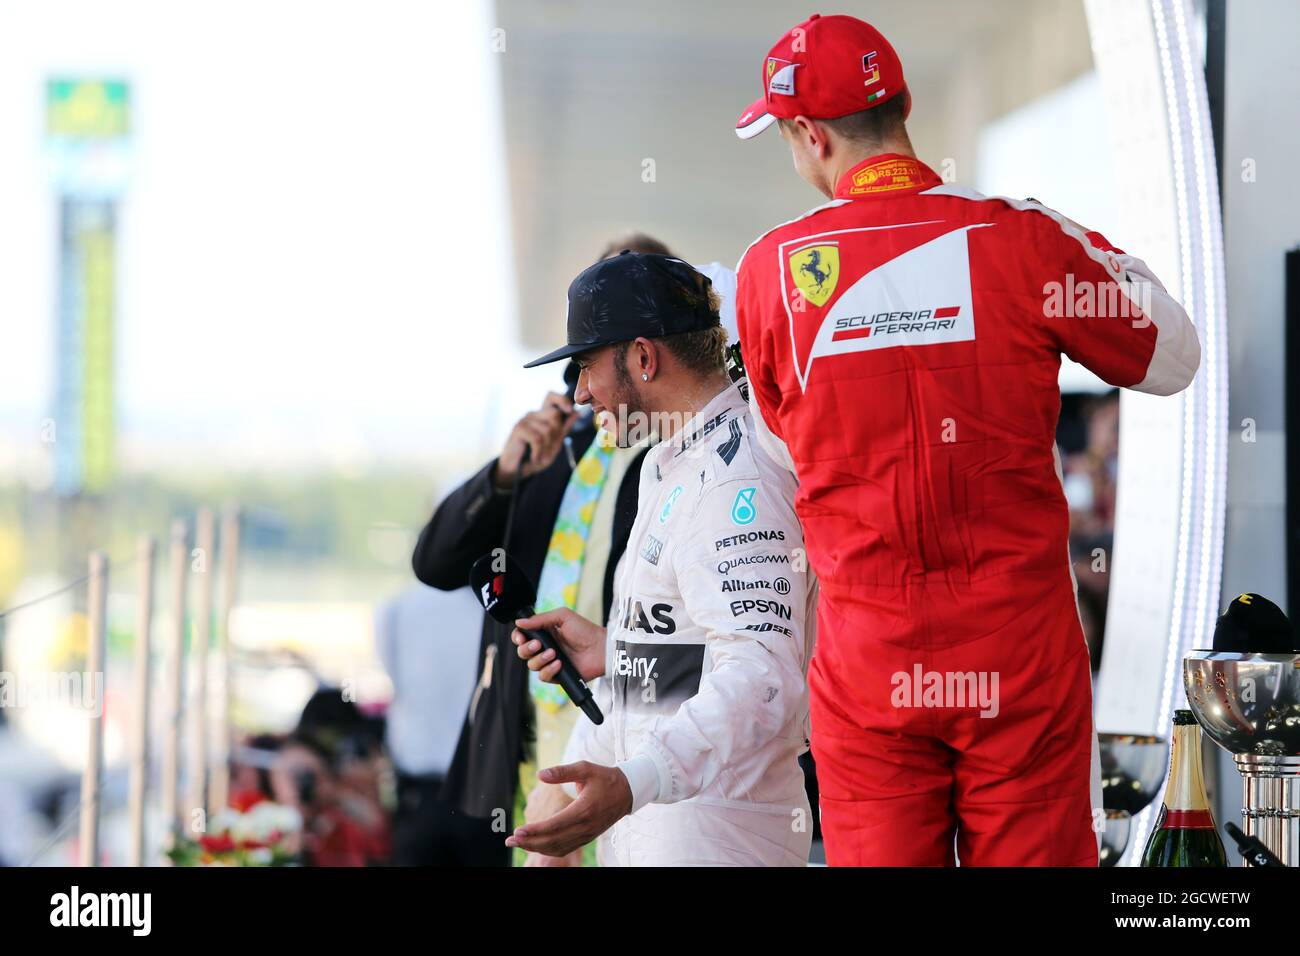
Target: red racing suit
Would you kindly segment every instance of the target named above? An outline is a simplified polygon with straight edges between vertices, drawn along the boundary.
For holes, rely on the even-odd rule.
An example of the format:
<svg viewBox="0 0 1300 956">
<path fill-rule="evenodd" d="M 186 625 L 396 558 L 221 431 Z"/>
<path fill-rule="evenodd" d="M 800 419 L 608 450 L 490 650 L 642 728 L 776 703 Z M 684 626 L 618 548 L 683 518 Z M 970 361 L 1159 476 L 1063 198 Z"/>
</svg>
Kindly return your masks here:
<svg viewBox="0 0 1300 956">
<path fill-rule="evenodd" d="M 951 865 L 954 857 L 973 865 L 1096 865 L 1101 808 L 1089 662 L 1068 555 L 1069 518 L 1054 441 L 1060 406 L 1058 371 L 1064 353 L 1110 384 L 1168 395 L 1187 387 L 1199 364 L 1200 342 L 1186 313 L 1141 263 L 1037 202 L 985 197 L 948 184 L 916 159 L 888 153 L 857 164 L 839 182 L 834 200 L 759 237 L 738 264 L 738 325 L 756 411 L 800 481 L 796 501 L 811 564 L 821 582 L 817 643 L 810 673 L 812 736 L 828 862 L 855 865 Z"/>
</svg>

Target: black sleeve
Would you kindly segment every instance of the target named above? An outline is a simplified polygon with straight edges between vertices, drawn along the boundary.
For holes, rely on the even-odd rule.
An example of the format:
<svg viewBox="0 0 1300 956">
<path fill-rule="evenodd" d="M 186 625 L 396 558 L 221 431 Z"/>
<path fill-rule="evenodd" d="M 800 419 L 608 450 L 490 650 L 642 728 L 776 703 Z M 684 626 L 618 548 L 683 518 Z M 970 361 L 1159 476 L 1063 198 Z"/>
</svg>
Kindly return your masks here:
<svg viewBox="0 0 1300 956">
<path fill-rule="evenodd" d="M 421 532 L 412 557 L 414 575 L 423 583 L 449 592 L 467 585 L 471 566 L 479 558 L 502 544 L 510 496 L 496 493 L 490 479 L 495 459 L 444 499 Z"/>
</svg>

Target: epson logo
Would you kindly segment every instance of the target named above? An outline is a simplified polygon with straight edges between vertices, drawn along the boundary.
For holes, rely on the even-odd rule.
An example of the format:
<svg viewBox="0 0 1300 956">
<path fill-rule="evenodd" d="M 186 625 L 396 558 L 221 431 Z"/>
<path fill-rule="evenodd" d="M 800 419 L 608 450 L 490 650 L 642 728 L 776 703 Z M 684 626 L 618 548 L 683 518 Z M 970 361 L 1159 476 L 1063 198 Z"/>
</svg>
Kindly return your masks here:
<svg viewBox="0 0 1300 956">
<path fill-rule="evenodd" d="M 759 530 L 736 535 L 725 537 L 715 542 L 715 552 L 735 546 L 760 541 L 776 540 L 785 541 L 784 530 Z"/>
<path fill-rule="evenodd" d="M 791 608 L 778 602 L 764 599 L 746 599 L 731 602 L 731 611 L 734 618 L 754 610 L 759 613 L 770 613 L 789 621 L 792 616 Z"/>
<path fill-rule="evenodd" d="M 614 666 L 614 675 L 639 679 L 645 684 L 651 679 L 658 676 L 652 671 L 658 660 L 658 657 L 649 658 L 641 657 L 632 657 L 624 648 L 618 648 L 615 653 Z"/>
<path fill-rule="evenodd" d="M 734 568 L 751 564 L 776 563 L 789 564 L 789 556 L 782 554 L 764 554 L 762 555 L 753 555 L 724 560 L 718 564 L 717 569 L 720 574 L 727 574 Z"/>
</svg>

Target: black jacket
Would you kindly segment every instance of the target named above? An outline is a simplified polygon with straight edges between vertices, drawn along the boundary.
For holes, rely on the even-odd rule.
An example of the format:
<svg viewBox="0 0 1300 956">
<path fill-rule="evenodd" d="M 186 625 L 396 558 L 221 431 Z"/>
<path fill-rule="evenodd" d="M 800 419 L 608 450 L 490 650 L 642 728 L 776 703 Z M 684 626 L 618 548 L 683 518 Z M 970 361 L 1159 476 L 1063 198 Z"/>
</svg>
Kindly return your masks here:
<svg viewBox="0 0 1300 956">
<path fill-rule="evenodd" d="M 511 628 L 484 614 L 478 682 L 440 798 L 467 815 L 489 819 L 501 808 L 508 819 L 512 816 L 518 780 L 518 765 L 526 759 L 531 727 L 527 670 L 510 639 Z M 490 478 L 495 459 L 445 499 L 421 533 L 413 555 L 413 570 L 421 582 L 446 591 L 466 586 L 471 566 L 479 557 L 502 545 L 510 497 L 494 490 Z M 560 454 L 552 464 L 518 486 L 513 529 L 505 549 L 534 582 L 538 582 L 556 518 L 571 472 L 567 456 Z M 611 609 L 614 571 L 626 545 L 636 513 L 642 452 L 632 461 L 619 488 L 604 582 L 602 607 L 606 620 Z M 596 435 L 593 425 L 586 425 L 571 432 L 574 458 L 580 458 Z M 488 679 L 492 654 L 496 657 Z"/>
</svg>

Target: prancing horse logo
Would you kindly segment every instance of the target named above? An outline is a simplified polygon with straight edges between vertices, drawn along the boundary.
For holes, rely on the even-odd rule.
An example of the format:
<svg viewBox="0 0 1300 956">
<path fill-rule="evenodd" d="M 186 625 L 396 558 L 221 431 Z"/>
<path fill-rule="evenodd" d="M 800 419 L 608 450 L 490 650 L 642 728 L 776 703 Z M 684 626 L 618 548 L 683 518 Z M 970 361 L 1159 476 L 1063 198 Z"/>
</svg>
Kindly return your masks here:
<svg viewBox="0 0 1300 956">
<path fill-rule="evenodd" d="M 837 285 L 839 270 L 839 249 L 837 244 L 818 244 L 798 250 L 789 257 L 789 264 L 794 283 L 807 301 L 815 307 L 823 306 L 833 293 Z"/>
</svg>

